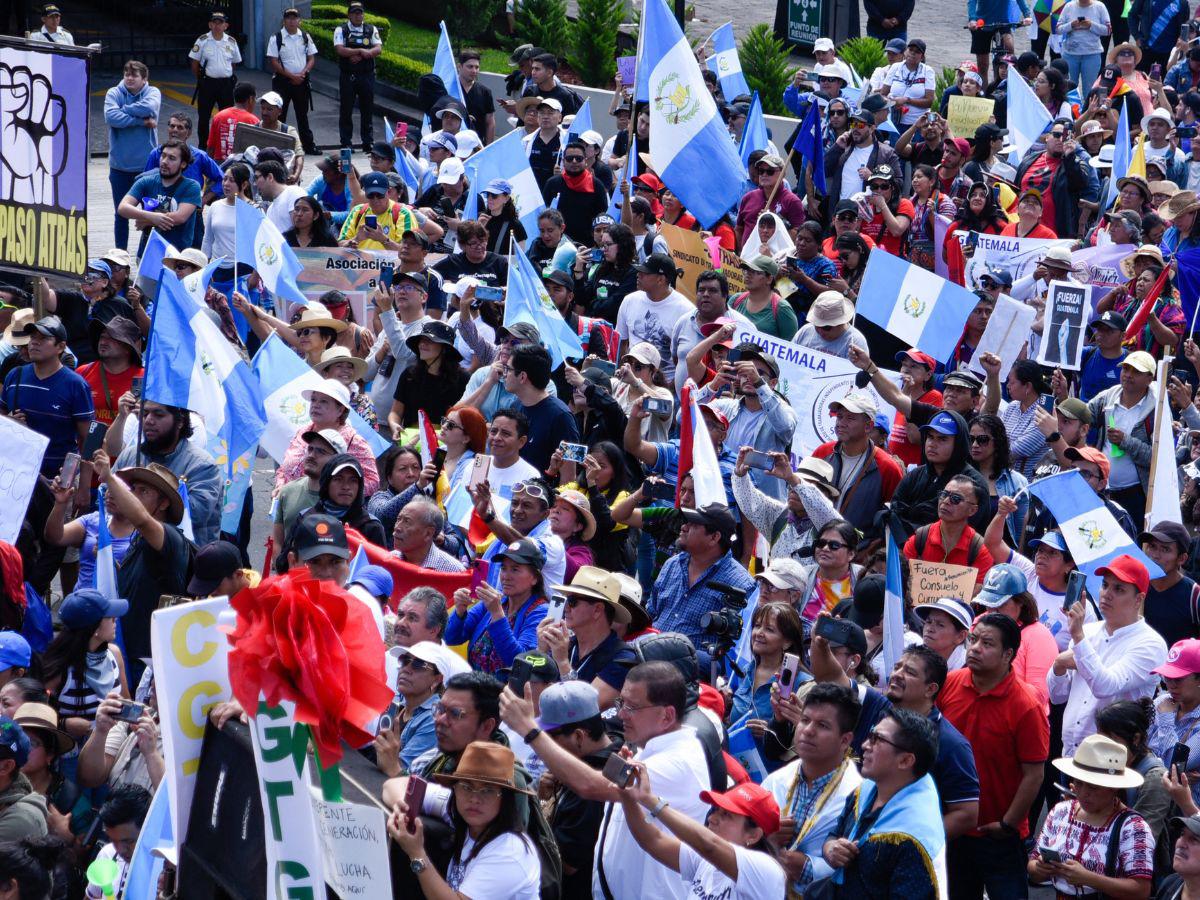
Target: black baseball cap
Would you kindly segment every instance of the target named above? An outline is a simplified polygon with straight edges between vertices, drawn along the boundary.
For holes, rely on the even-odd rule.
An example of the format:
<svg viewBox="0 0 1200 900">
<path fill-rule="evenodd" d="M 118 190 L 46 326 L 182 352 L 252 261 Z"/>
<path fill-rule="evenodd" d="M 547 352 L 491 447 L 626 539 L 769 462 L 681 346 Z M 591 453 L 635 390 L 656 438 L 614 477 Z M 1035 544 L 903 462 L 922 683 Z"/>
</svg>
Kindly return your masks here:
<svg viewBox="0 0 1200 900">
<path fill-rule="evenodd" d="M 540 571 L 545 564 L 546 560 L 545 554 L 537 542 L 527 537 L 523 537 L 510 543 L 493 558 L 498 561 L 506 559 L 519 564 L 528 565 Z"/>
<path fill-rule="evenodd" d="M 1128 329 L 1128 321 L 1120 314 L 1112 310 L 1107 310 L 1089 324 L 1090 328 L 1101 326 L 1114 329 L 1123 333 Z"/>
<path fill-rule="evenodd" d="M 428 278 L 424 272 L 416 271 L 418 272 L 395 272 L 393 276 L 393 285 L 403 281 L 409 281 L 418 285 L 423 291 L 428 292 Z"/>
<path fill-rule="evenodd" d="M 686 522 L 704 525 L 707 529 L 727 534 L 733 534 L 737 528 L 737 523 L 733 516 L 725 505 L 717 503 L 711 503 L 700 509 L 693 509 L 685 508 L 681 510 Z"/>
<path fill-rule="evenodd" d="M 568 273 L 555 267 L 543 275 L 543 281 L 549 283 L 555 283 L 570 290 L 574 290 L 575 284 L 574 278 Z"/>
<path fill-rule="evenodd" d="M 742 358 L 752 357 L 761 361 L 766 364 L 773 377 L 778 378 L 780 373 L 778 361 L 770 355 L 764 352 L 763 348 L 752 341 L 746 340 L 737 346 Z"/>
<path fill-rule="evenodd" d="M 665 275 L 673 284 L 678 275 L 678 270 L 674 261 L 670 256 L 660 253 L 653 253 L 642 263 L 634 266 L 635 271 L 647 274 Z"/>
<path fill-rule="evenodd" d="M 303 517 L 297 524 L 293 545 L 297 558 L 304 563 L 317 556 L 327 554 L 349 560 L 350 552 L 344 526 L 340 520 L 326 514 L 311 514 Z"/>
<path fill-rule="evenodd" d="M 60 318 L 55 315 L 48 315 L 34 322 L 26 324 L 19 336 L 31 336 L 35 331 L 65 343 L 68 339 L 67 331 Z"/>
<path fill-rule="evenodd" d="M 550 655 L 534 650 L 516 654 L 513 661 L 520 660 L 529 664 L 532 678 L 542 683 L 549 684 L 558 683 L 561 679 L 561 672 L 555 660 Z M 507 676 L 511 677 L 511 668 L 502 670 Z"/>
<path fill-rule="evenodd" d="M 198 550 L 193 563 L 193 576 L 188 585 L 188 593 L 197 597 L 208 597 L 214 592 L 222 580 L 234 574 L 243 565 L 239 549 L 231 543 L 219 539 L 205 545 Z"/>
<path fill-rule="evenodd" d="M 385 141 L 374 141 L 371 146 L 369 155 L 385 159 L 395 159 L 395 149 L 392 145 Z"/>
</svg>

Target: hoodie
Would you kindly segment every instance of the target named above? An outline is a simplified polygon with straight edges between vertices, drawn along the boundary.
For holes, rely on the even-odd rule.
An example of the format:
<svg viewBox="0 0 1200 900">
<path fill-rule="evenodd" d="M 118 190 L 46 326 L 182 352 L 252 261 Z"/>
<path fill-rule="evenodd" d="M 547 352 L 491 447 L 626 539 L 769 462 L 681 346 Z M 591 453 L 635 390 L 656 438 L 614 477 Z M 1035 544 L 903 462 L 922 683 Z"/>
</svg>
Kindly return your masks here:
<svg viewBox="0 0 1200 900">
<path fill-rule="evenodd" d="M 0 842 L 17 841 L 26 838 L 45 836 L 47 832 L 47 806 L 45 797 L 34 791 L 28 778 L 19 772 L 8 788 L 0 792 Z"/>
<path fill-rule="evenodd" d="M 892 508 L 911 531 L 937 521 L 938 494 L 950 480 L 961 474 L 970 478 L 977 484 L 977 494 L 980 499 L 979 508 L 968 523 L 982 535 L 991 519 L 988 505 L 984 500 L 990 491 L 987 481 L 978 470 L 971 465 L 968 446 L 968 427 L 964 418 L 956 412 L 944 411 L 955 419 L 958 429 L 951 458 L 939 475 L 928 462 L 923 439 L 921 443 L 921 464 L 907 473 L 899 483 L 892 498 Z"/>
<path fill-rule="evenodd" d="M 139 174 L 143 172 L 150 154 L 158 147 L 157 129 L 145 127 L 145 118 L 159 118 L 161 103 L 160 90 L 147 84 L 138 94 L 132 94 L 122 82 L 107 91 L 104 104 L 104 114 L 109 136 L 109 164 L 111 169 L 122 172 Z"/>
<path fill-rule="evenodd" d="M 297 521 L 305 515 L 311 512 L 327 514 L 342 521 L 346 526 L 356 529 L 369 541 L 381 547 L 386 547 L 386 535 L 382 524 L 379 519 L 367 512 L 364 502 L 363 489 L 364 480 L 362 467 L 357 458 L 349 454 L 338 454 L 330 459 L 323 468 L 319 478 L 319 500 L 313 507 L 304 511 L 297 517 Z M 359 483 L 356 497 L 349 507 L 343 507 L 332 503 L 329 496 L 329 486 L 333 471 L 343 464 L 350 464 L 358 475 Z"/>
</svg>

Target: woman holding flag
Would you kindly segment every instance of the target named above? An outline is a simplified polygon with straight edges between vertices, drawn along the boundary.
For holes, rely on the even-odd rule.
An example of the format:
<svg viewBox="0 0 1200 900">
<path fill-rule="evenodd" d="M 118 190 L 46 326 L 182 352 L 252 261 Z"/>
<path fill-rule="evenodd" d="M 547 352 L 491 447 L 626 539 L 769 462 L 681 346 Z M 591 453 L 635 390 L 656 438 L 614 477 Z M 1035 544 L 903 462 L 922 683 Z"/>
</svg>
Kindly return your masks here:
<svg viewBox="0 0 1200 900">
<path fill-rule="evenodd" d="M 57 547 L 76 547 L 80 549 L 79 571 L 75 589 L 97 588 L 97 555 L 100 524 L 100 517 L 104 512 L 104 507 L 67 522 L 66 517 L 76 493 L 75 487 L 63 487 L 57 475 L 51 484 L 50 489 L 54 497 L 54 505 L 46 522 L 44 536 L 47 543 Z M 127 551 L 135 532 L 133 524 L 115 508 L 107 515 L 107 527 L 112 539 L 113 565 L 119 566 Z"/>
<path fill-rule="evenodd" d="M 1186 325 L 1185 316 L 1177 292 L 1170 286 L 1169 273 L 1160 285 L 1159 278 L 1168 270 L 1152 263 L 1146 267 L 1130 285 L 1116 287 L 1103 297 L 1096 306 L 1098 315 L 1112 309 L 1131 323 L 1131 333 L 1127 331 L 1127 345 L 1132 342 L 1131 350 L 1146 350 L 1156 359 L 1161 359 L 1164 353 L 1173 353 L 1183 336 Z M 1147 303 L 1151 301 L 1146 315 L 1136 316 Z M 1144 320 L 1144 325 L 1137 328 L 1135 318 Z"/>
</svg>

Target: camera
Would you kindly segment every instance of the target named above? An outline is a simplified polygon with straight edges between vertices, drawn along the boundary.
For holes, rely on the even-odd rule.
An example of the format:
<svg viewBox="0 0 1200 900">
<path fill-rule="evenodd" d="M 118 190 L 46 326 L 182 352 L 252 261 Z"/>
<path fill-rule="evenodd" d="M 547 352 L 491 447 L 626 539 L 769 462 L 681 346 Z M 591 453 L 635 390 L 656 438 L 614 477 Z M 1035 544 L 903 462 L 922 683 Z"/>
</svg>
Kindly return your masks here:
<svg viewBox="0 0 1200 900">
<path fill-rule="evenodd" d="M 707 586 L 722 595 L 722 606 L 716 610 L 704 613 L 699 620 L 702 631 L 724 641 L 736 641 L 742 629 L 742 612 L 747 606 L 747 591 L 720 582 L 710 581 Z"/>
</svg>

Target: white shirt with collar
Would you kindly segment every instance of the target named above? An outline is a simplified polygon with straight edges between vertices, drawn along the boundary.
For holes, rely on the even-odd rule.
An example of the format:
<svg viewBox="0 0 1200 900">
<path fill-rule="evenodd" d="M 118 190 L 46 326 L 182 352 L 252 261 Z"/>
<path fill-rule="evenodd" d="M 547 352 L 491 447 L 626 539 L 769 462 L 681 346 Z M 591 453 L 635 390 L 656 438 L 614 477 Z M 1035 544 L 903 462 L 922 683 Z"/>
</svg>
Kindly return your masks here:
<svg viewBox="0 0 1200 900">
<path fill-rule="evenodd" d="M 233 74 L 233 66 L 242 62 L 240 50 L 236 40 L 229 34 L 224 34 L 221 40 L 217 40 L 210 31 L 198 38 L 189 54 L 189 59 L 197 61 L 208 78 L 227 78 Z"/>
<path fill-rule="evenodd" d="M 48 31 L 46 27 L 42 25 L 42 28 L 30 34 L 29 40 L 34 41 L 60 44 L 73 46 L 75 43 L 71 33 L 60 27 L 58 30 L 52 33 Z"/>
<path fill-rule="evenodd" d="M 1166 662 L 1167 648 L 1164 639 L 1139 617 L 1136 621 L 1109 634 L 1104 621 L 1085 624 L 1083 640 L 1071 642 L 1076 668 L 1057 676 L 1052 668 L 1047 675 L 1051 703 L 1066 703 L 1063 720 L 1063 749 L 1065 757 L 1072 755 L 1083 739 L 1097 731 L 1093 715 L 1097 709 L 1119 700 L 1136 700 L 1153 695 L 1160 679 L 1150 671 Z"/>
<path fill-rule="evenodd" d="M 603 897 L 599 869 L 603 865 L 605 879 L 614 900 L 631 900 L 676 898 L 683 900 L 688 896 L 688 885 L 684 884 L 677 873 L 659 864 L 638 845 L 627 825 L 622 804 L 607 804 L 597 844 L 593 872 L 593 897 Z M 634 758 L 646 765 L 655 794 L 669 803 L 673 809 L 700 823 L 704 822 L 709 806 L 699 799 L 700 792 L 710 788 L 709 774 L 702 746 L 691 726 L 682 726 L 676 730 L 650 739 Z"/>
<path fill-rule="evenodd" d="M 266 52 L 267 58 L 277 58 L 285 71 L 291 74 L 299 74 L 304 71 L 309 57 L 317 55 L 317 49 L 312 37 L 302 29 L 298 29 L 294 35 L 284 30 L 271 35 Z M 283 36 L 282 47 L 278 45 L 281 32 Z"/>
</svg>

